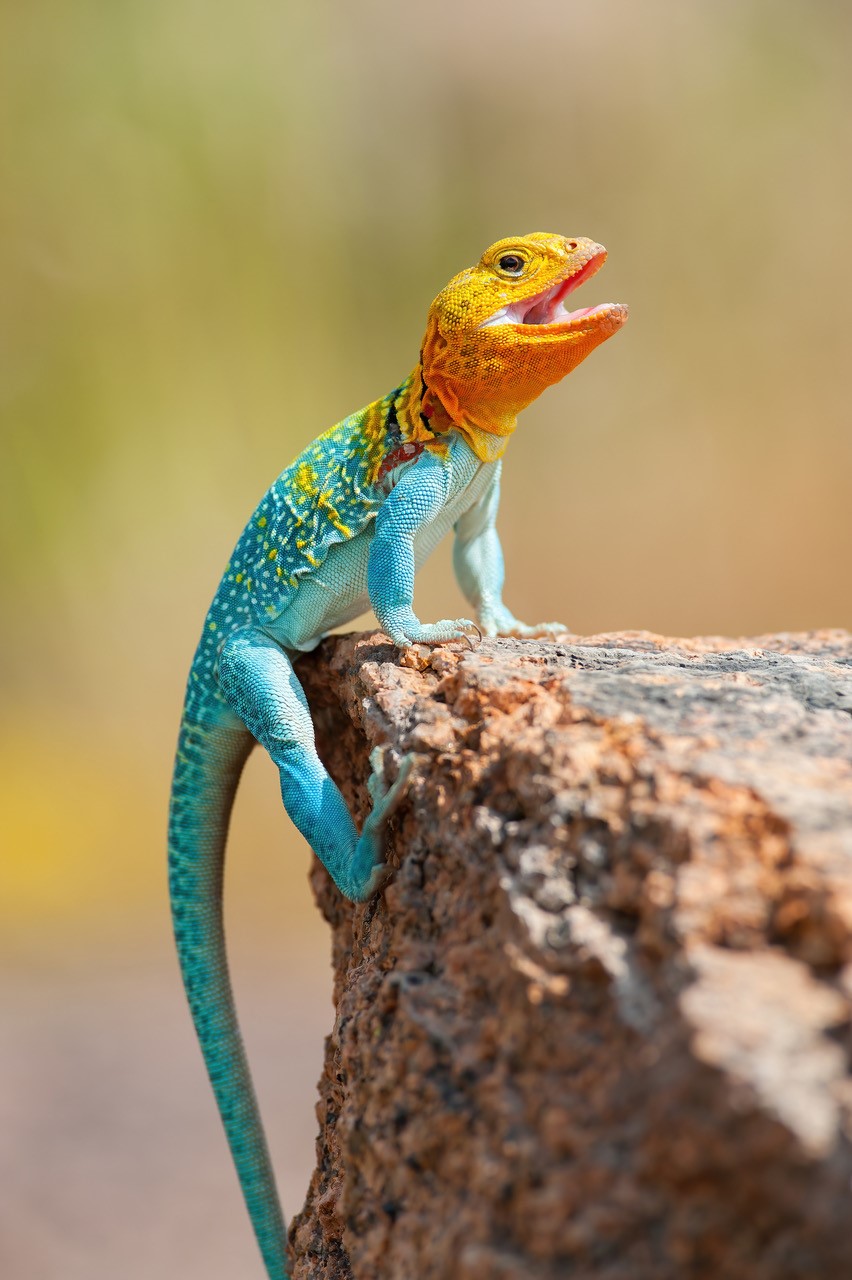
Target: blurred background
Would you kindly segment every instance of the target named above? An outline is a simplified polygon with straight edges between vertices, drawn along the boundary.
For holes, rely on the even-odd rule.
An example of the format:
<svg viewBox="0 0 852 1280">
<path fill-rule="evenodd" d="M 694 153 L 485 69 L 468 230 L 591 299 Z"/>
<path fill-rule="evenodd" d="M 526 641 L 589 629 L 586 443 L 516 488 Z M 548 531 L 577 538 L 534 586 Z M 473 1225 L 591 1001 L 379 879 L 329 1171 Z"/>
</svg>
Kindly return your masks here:
<svg viewBox="0 0 852 1280">
<path fill-rule="evenodd" d="M 628 328 L 526 413 L 508 452 L 502 516 L 510 605 L 524 619 L 563 617 L 581 634 L 625 627 L 688 635 L 852 626 L 848 297 L 852 291 L 852 8 L 841 0 L 596 0 L 462 0 L 207 4 L 198 0 L 37 0 L 0 8 L 0 556 L 2 575 L 0 1147 L 0 1273 L 9 1280 L 261 1275 L 189 1023 L 171 951 L 164 874 L 164 824 L 171 755 L 185 676 L 203 615 L 236 536 L 263 489 L 308 439 L 392 386 L 413 366 L 430 298 L 498 236 L 538 229 L 593 236 L 611 251 L 589 301 L 624 300 L 632 307 Z M 300 1207 L 313 1161 L 314 1087 L 331 1018 L 327 940 L 307 888 L 308 853 L 280 810 L 274 770 L 254 757 L 237 804 L 228 878 L 228 916 L 238 998 L 288 1214 Z M 420 578 L 417 607 L 427 619 L 460 609 L 445 547 Z"/>
</svg>

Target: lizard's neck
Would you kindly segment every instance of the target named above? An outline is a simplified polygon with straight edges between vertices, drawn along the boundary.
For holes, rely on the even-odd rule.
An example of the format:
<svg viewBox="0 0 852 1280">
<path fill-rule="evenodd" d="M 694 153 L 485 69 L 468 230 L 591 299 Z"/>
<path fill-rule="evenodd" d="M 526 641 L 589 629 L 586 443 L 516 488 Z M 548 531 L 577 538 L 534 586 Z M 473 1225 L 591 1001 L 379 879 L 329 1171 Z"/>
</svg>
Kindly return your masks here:
<svg viewBox="0 0 852 1280">
<path fill-rule="evenodd" d="M 474 454 L 483 462 L 493 462 L 500 458 L 505 451 L 510 436 L 516 425 L 516 413 L 508 412 L 501 415 L 479 414 L 463 405 L 455 395 L 448 405 L 427 382 L 422 363 L 418 364 L 400 388 L 395 404 L 397 418 L 406 440 L 440 448 L 448 432 L 455 429 L 464 437 Z"/>
</svg>

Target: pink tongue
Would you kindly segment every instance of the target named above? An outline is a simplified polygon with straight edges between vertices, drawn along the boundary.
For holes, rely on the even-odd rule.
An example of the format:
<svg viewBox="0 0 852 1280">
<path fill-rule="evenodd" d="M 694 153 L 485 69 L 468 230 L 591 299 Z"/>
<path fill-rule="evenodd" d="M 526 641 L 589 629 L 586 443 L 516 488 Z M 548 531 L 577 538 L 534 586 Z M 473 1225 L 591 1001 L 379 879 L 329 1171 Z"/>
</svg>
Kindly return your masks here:
<svg viewBox="0 0 852 1280">
<path fill-rule="evenodd" d="M 577 320 L 586 316 L 592 312 L 595 308 L 593 307 L 586 307 L 574 311 L 566 312 L 566 315 L 562 322 Z"/>
<path fill-rule="evenodd" d="M 552 303 L 546 298 L 544 302 L 540 302 L 530 309 L 523 318 L 523 323 L 533 325 L 544 324 L 548 323 L 548 316 Z"/>
</svg>

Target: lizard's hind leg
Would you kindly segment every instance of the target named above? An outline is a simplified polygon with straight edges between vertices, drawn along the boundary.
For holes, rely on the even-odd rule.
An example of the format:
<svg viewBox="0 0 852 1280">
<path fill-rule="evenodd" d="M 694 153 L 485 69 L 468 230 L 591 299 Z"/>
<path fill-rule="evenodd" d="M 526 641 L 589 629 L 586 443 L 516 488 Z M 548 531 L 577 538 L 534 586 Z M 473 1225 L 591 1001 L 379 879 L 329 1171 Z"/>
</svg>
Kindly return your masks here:
<svg viewBox="0 0 852 1280">
<path fill-rule="evenodd" d="M 340 791 L 323 766 L 316 751 L 314 729 L 305 695 L 288 655 L 275 641 L 258 629 L 249 626 L 233 632 L 224 643 L 218 662 L 218 681 L 223 694 L 257 740 L 266 748 L 279 770 L 282 799 L 288 815 L 330 873 L 339 889 L 352 900 L 366 900 L 380 885 L 386 874 L 381 857 L 381 827 L 402 794 L 409 771 L 408 761 L 391 789 L 385 789 L 379 778 L 376 759 L 370 758 L 375 772 L 369 787 L 374 806 L 359 836 Z"/>
</svg>

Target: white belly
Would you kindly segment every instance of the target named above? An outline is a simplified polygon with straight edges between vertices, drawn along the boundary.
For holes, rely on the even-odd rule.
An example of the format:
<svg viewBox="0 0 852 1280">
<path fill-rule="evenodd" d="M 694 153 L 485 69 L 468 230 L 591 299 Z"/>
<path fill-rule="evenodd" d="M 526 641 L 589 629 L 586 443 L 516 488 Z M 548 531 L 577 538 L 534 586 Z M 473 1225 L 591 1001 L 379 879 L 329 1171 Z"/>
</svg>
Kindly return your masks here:
<svg viewBox="0 0 852 1280">
<path fill-rule="evenodd" d="M 301 581 L 292 603 L 268 630 L 285 648 L 306 651 L 314 649 L 324 634 L 352 619 L 370 608 L 367 586 L 367 567 L 374 528 L 373 523 L 350 541 L 333 546 L 321 567 L 309 577 Z M 459 441 L 453 449 L 451 490 L 447 501 L 437 518 L 414 536 L 415 565 L 418 569 L 465 512 L 482 497 L 492 478 L 494 465 L 481 463 L 463 442 Z"/>
</svg>

